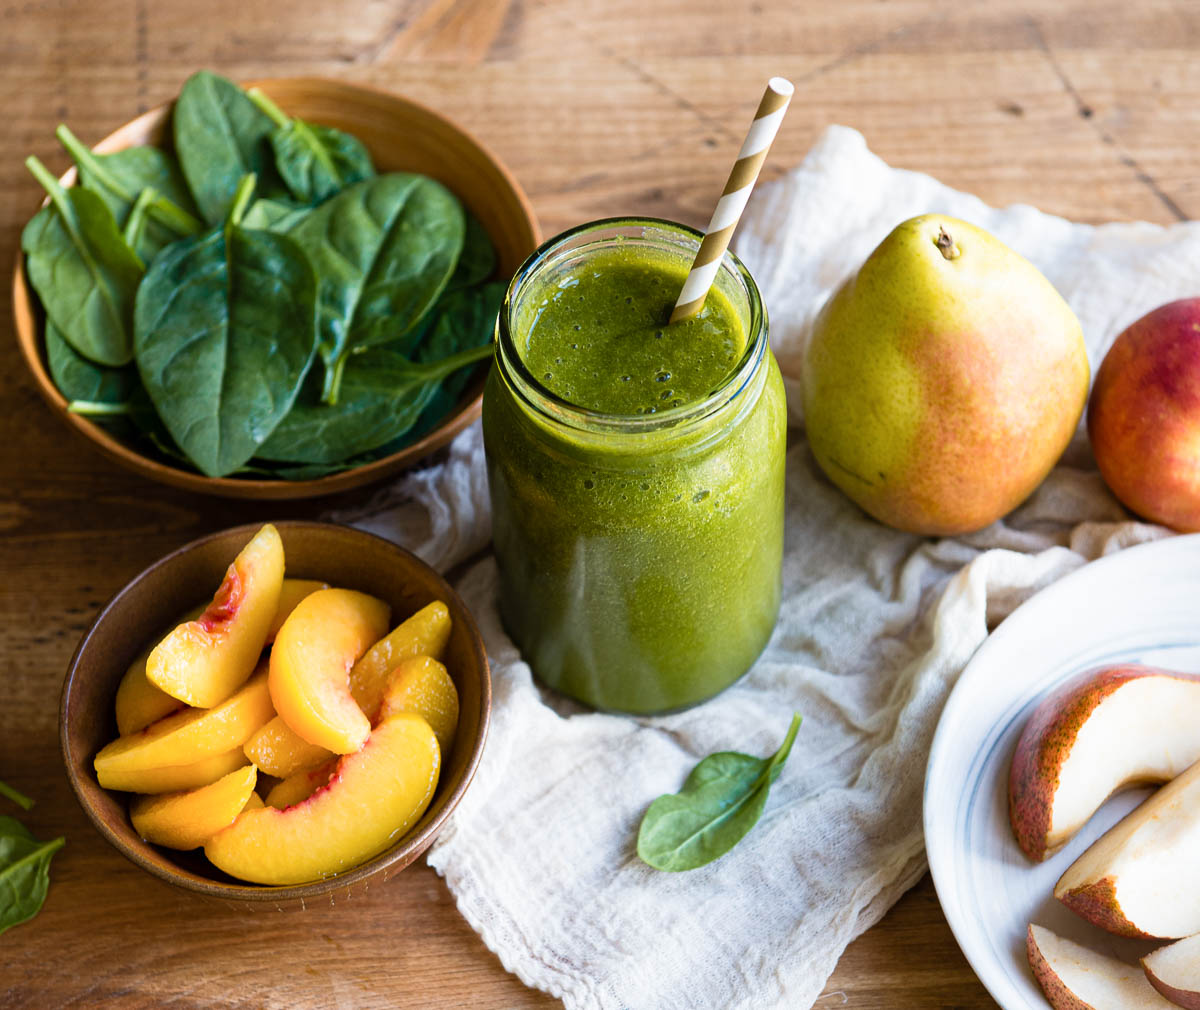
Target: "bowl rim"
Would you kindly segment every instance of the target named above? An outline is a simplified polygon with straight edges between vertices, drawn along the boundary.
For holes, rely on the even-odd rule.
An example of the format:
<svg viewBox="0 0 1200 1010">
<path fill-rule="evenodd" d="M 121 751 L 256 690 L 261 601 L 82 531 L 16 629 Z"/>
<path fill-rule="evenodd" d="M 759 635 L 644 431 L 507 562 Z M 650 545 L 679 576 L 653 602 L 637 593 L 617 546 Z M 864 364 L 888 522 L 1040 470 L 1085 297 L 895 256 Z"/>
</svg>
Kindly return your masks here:
<svg viewBox="0 0 1200 1010">
<path fill-rule="evenodd" d="M 37 325 L 24 325 L 22 320 L 36 320 L 35 297 L 26 277 L 24 252 L 18 242 L 12 284 L 12 302 L 14 329 L 21 356 L 34 378 L 35 385 L 53 413 L 110 460 L 151 480 L 185 490 L 222 497 L 262 500 L 284 500 L 310 498 L 352 490 L 408 468 L 445 445 L 480 416 L 482 407 L 482 380 L 470 383 L 446 421 L 409 446 L 381 459 L 327 476 L 305 480 L 211 477 L 163 462 L 131 449 L 85 417 L 68 411 L 68 402 L 50 376 L 39 349 Z M 238 82 L 243 88 L 260 87 L 269 94 L 272 85 L 305 86 L 336 89 L 397 102 L 430 119 L 437 120 L 479 150 L 512 193 L 529 228 L 534 248 L 542 244 L 542 231 L 530 201 L 513 173 L 491 148 L 449 116 L 422 103 L 382 88 L 321 76 L 259 78 Z M 126 129 L 170 115 L 177 97 L 149 109 L 117 127 L 92 146 L 98 151 Z M 73 165 L 57 178 L 66 186 L 74 185 L 78 169 Z M 41 199 L 39 209 L 47 204 L 48 198 Z"/>
<path fill-rule="evenodd" d="M 399 872 L 418 858 L 432 843 L 470 785 L 480 762 L 490 729 L 492 698 L 491 674 L 487 656 L 474 616 L 456 591 L 437 570 L 406 548 L 374 533 L 343 524 L 311 520 L 282 520 L 272 523 L 279 529 L 344 530 L 376 542 L 380 549 L 396 551 L 432 574 L 447 603 L 457 607 L 465 618 L 471 649 L 480 671 L 480 724 L 462 776 L 450 791 L 437 814 L 421 830 L 410 830 L 388 849 L 340 873 L 303 884 L 277 885 L 212 881 L 174 874 L 142 858 L 137 848 L 130 845 L 102 819 L 87 798 L 85 788 L 102 789 L 96 781 L 85 781 L 77 769 L 76 753 L 72 751 L 67 730 L 69 696 L 76 677 L 78 660 L 102 623 L 141 582 L 182 555 L 198 549 L 211 541 L 236 534 L 250 537 L 262 527 L 261 521 L 229 527 L 201 536 L 159 558 L 122 586 L 104 605 L 82 636 L 72 655 L 61 687 L 58 718 L 59 747 L 69 784 L 81 808 L 102 837 L 135 866 L 176 887 L 213 898 L 236 901 L 285 902 L 315 898 L 351 889 L 382 872 L 385 881 L 390 871 Z"/>
</svg>

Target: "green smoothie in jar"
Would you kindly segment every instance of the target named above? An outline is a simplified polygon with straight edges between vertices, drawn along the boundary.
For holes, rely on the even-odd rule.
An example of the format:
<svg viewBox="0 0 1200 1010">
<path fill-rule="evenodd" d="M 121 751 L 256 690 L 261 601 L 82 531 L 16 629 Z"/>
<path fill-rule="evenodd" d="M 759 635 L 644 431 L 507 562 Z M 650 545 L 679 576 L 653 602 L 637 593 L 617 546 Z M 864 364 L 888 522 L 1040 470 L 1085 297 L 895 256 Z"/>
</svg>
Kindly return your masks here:
<svg viewBox="0 0 1200 1010">
<path fill-rule="evenodd" d="M 620 219 L 577 228 L 542 247 L 519 271 L 500 314 L 496 365 L 485 389 L 483 418 L 503 621 L 539 679 L 597 708 L 644 714 L 678 709 L 709 698 L 743 675 L 769 639 L 779 610 L 786 422 L 782 380 L 767 344 L 767 322 L 754 282 L 736 259 L 728 254 L 699 317 L 673 324 L 665 323 L 699 244 L 700 234 L 679 225 L 644 219 Z"/>
</svg>

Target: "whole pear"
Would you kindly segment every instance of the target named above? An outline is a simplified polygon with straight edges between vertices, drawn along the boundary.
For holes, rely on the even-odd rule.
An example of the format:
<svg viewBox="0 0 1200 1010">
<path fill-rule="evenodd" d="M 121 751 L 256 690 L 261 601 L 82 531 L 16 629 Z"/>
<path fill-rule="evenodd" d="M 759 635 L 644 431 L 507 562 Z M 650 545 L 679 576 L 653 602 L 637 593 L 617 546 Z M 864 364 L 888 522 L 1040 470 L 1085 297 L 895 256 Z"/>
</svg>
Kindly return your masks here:
<svg viewBox="0 0 1200 1010">
<path fill-rule="evenodd" d="M 1035 489 L 1062 454 L 1077 427 L 1088 393 L 1089 367 L 1080 325 L 1066 302 L 1034 266 L 984 230 L 954 218 L 930 214 L 899 224 L 829 300 L 817 319 L 806 352 L 803 387 L 807 435 L 816 460 L 832 481 L 874 518 L 898 529 L 924 534 L 951 535 L 980 529 L 1013 509 Z"/>
</svg>

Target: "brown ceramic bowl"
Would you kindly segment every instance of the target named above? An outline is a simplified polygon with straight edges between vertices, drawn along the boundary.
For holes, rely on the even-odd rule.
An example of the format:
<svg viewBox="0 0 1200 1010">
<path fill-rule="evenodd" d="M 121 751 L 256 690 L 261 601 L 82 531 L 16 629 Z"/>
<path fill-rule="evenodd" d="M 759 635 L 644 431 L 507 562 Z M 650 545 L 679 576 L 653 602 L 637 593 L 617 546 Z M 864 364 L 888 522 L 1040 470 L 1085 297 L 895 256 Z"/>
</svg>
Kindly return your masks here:
<svg viewBox="0 0 1200 1010">
<path fill-rule="evenodd" d="M 93 756 L 117 734 L 114 710 L 115 691 L 126 669 L 142 648 L 170 629 L 181 614 L 213 593 L 231 561 L 259 527 L 255 525 L 237 527 L 196 540 L 154 563 L 126 586 L 104 608 L 75 650 L 64 682 L 60 710 L 60 741 L 68 777 L 84 810 L 103 836 L 131 861 L 164 881 L 203 895 L 232 902 L 281 904 L 362 889 L 368 883 L 379 884 L 414 861 L 430 844 L 466 790 L 481 757 L 488 728 L 491 694 L 488 664 L 475 622 L 458 595 L 432 568 L 398 545 L 356 529 L 325 523 L 287 521 L 276 524 L 283 540 L 288 576 L 321 580 L 374 595 L 392 605 L 393 625 L 435 599 L 445 602 L 451 613 L 452 630 L 444 661 L 460 697 L 460 720 L 453 749 L 443 757 L 441 775 L 433 800 L 419 822 L 391 848 L 366 862 L 333 877 L 302 885 L 268 886 L 239 882 L 211 865 L 200 850 L 184 853 L 160 848 L 143 841 L 130 825 L 126 794 L 100 788 L 93 769 Z"/>
<path fill-rule="evenodd" d="M 483 224 L 497 249 L 499 277 L 509 277 L 540 242 L 539 227 L 524 192 L 503 164 L 473 137 L 437 112 L 395 95 L 334 80 L 287 77 L 248 82 L 247 86 L 259 86 L 289 114 L 354 133 L 367 146 L 379 171 L 412 171 L 429 175 L 444 183 Z M 483 377 L 479 375 L 438 427 L 413 444 L 383 459 L 323 478 L 301 481 L 210 477 L 142 455 L 85 418 L 67 411 L 67 402 L 52 381 L 46 365 L 41 335 L 41 312 L 24 274 L 24 256 L 18 256 L 13 293 L 15 327 L 22 354 L 44 398 L 59 417 L 114 461 L 156 481 L 198 492 L 237 498 L 272 499 L 303 498 L 349 490 L 403 470 L 443 446 L 480 415 Z M 94 150 L 105 154 L 136 145 L 160 143 L 166 133 L 173 105 L 169 103 L 139 116 L 96 144 Z M 73 184 L 76 174 L 73 168 L 61 178 L 65 184 Z"/>
</svg>

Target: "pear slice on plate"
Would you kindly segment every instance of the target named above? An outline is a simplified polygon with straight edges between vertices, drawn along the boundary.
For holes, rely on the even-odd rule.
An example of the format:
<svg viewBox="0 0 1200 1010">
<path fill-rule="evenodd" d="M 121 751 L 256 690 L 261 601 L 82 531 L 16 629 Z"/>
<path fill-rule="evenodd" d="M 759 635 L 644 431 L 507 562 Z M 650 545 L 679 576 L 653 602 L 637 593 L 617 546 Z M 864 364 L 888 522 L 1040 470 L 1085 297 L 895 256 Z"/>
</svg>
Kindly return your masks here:
<svg viewBox="0 0 1200 1010">
<path fill-rule="evenodd" d="M 1062 847 L 1091 817 L 1111 794 L 1134 784 L 1169 782 L 1200 758 L 1200 676 L 1132 663 L 1092 669 L 1062 686 L 1039 704 L 1025 725 L 1012 760 L 1009 783 L 1009 815 L 1014 834 L 1022 850 L 1033 862 L 1041 861 Z"/>
<path fill-rule="evenodd" d="M 1156 991 L 1137 967 L 1103 955 L 1064 938 L 1041 926 L 1030 924 L 1027 933 L 1027 953 L 1033 974 L 1054 1010 L 1178 1010 Z"/>
<path fill-rule="evenodd" d="M 1151 984 L 1173 1003 L 1188 1010 L 1200 1010 L 1200 935 L 1194 935 L 1157 950 L 1142 959 L 1142 967 Z"/>
<path fill-rule="evenodd" d="M 1095 842 L 1064 873 L 1054 888 L 1054 896 L 1087 920 L 1110 932 L 1130 937 L 1175 939 L 1200 933 L 1200 763 L 1196 763 L 1159 790 Z"/>
</svg>

